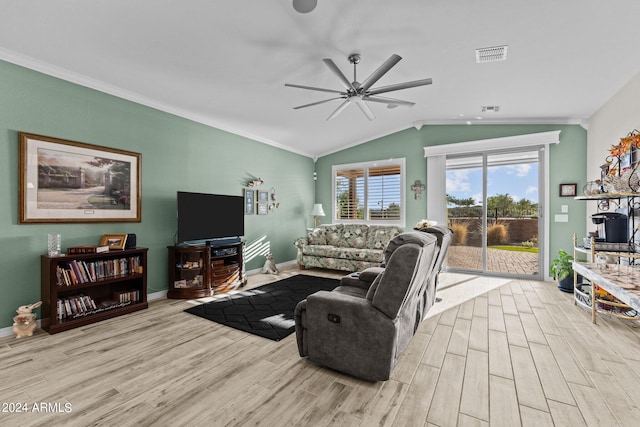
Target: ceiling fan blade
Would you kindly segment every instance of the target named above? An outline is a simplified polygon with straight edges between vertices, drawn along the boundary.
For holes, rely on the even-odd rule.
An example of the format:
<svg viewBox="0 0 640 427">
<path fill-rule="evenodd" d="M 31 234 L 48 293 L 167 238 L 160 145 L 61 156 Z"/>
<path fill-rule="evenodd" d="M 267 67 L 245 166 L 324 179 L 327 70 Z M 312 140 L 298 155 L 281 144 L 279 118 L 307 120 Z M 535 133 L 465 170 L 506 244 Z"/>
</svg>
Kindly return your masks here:
<svg viewBox="0 0 640 427">
<path fill-rule="evenodd" d="M 432 84 L 432 78 L 427 78 L 429 79 L 425 79 L 396 84 L 386 86 L 374 89 L 367 91 L 366 95 L 370 95 L 368 96 L 399 90 L 421 86 L 428 85 Z"/>
<path fill-rule="evenodd" d="M 315 102 L 307 104 L 294 107 L 294 109 L 299 109 L 317 105 L 335 100 L 340 99 L 345 99 L 342 97 L 334 97 L 336 98 L 332 98 Z"/>
<path fill-rule="evenodd" d="M 355 91 L 355 89 L 352 84 L 332 60 L 328 58 L 323 59 L 323 61 L 341 81 L 345 87 L 346 89 L 350 89 L 354 91 Z"/>
<path fill-rule="evenodd" d="M 334 118 L 341 112 L 350 104 L 350 100 L 348 99 L 347 99 L 329 116 L 326 120 L 328 121 Z"/>
<path fill-rule="evenodd" d="M 375 116 L 369 107 L 364 100 L 357 100 L 356 103 L 360 109 L 362 111 L 369 121 L 375 120 Z"/>
<path fill-rule="evenodd" d="M 390 58 L 386 60 L 383 64 L 368 77 L 362 82 L 361 87 L 365 92 L 386 73 L 402 59 L 399 55 L 393 54 Z"/>
<path fill-rule="evenodd" d="M 337 90 L 321 88 L 308 86 L 293 84 L 285 83 L 285 86 L 290 87 L 317 91 L 333 93 L 338 93 L 346 96 L 347 94 L 344 92 Z"/>
<path fill-rule="evenodd" d="M 364 98 L 367 102 L 368 101 L 387 104 L 390 105 L 394 105 L 411 107 L 416 104 L 415 103 L 407 101 L 392 98 L 384 97 L 376 97 L 368 96 Z"/>
</svg>

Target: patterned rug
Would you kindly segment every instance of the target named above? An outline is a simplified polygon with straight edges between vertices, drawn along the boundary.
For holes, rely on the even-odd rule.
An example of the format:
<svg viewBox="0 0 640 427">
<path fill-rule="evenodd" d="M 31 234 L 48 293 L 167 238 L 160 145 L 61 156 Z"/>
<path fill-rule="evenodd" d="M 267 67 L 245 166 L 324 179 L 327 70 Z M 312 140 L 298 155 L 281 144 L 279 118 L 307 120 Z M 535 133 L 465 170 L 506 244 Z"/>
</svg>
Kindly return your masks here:
<svg viewBox="0 0 640 427">
<path fill-rule="evenodd" d="M 230 295 L 226 295 L 217 300 L 189 308 L 184 311 L 227 326 L 277 341 L 281 340 L 295 331 L 294 310 L 297 303 L 314 293 L 321 290 L 331 291 L 339 285 L 339 280 L 322 277 L 303 275 L 297 275 L 255 288 Z"/>
</svg>

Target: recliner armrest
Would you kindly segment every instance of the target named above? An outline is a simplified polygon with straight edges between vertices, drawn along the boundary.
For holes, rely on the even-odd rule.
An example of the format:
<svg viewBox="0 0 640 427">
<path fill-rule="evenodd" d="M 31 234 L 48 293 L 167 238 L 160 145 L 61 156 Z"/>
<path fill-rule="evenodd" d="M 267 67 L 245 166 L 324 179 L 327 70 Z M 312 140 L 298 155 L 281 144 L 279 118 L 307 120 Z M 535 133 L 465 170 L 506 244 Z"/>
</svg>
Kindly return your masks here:
<svg viewBox="0 0 640 427">
<path fill-rule="evenodd" d="M 384 271 L 384 267 L 370 267 L 360 272 L 359 276 L 359 280 L 366 282 L 371 283 L 375 280 L 376 277 Z"/>
</svg>

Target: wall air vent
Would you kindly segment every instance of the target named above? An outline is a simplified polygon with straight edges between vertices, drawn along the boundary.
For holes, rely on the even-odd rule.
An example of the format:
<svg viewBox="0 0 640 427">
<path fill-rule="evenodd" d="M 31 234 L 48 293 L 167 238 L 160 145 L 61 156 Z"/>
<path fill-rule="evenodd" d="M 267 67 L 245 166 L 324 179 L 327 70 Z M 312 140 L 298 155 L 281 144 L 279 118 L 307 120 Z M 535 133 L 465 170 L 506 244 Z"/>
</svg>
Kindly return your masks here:
<svg viewBox="0 0 640 427">
<path fill-rule="evenodd" d="M 476 62 L 479 63 L 491 62 L 502 61 L 506 60 L 507 54 L 507 45 L 502 45 L 504 46 L 500 46 L 476 49 Z"/>
<path fill-rule="evenodd" d="M 500 106 L 482 106 L 482 112 L 499 112 L 500 108 Z"/>
</svg>

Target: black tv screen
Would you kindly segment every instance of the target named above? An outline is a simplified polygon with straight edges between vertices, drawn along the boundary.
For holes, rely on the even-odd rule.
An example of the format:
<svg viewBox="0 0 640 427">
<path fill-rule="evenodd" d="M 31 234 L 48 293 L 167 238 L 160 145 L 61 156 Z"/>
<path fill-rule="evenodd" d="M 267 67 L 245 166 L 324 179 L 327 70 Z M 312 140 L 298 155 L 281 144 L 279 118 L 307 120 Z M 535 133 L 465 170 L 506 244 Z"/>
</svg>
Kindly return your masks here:
<svg viewBox="0 0 640 427">
<path fill-rule="evenodd" d="M 189 241 L 242 236 L 244 235 L 244 198 L 240 196 L 219 195 L 213 194 L 185 192 L 178 191 L 177 196 L 178 236 L 178 243 Z"/>
</svg>

